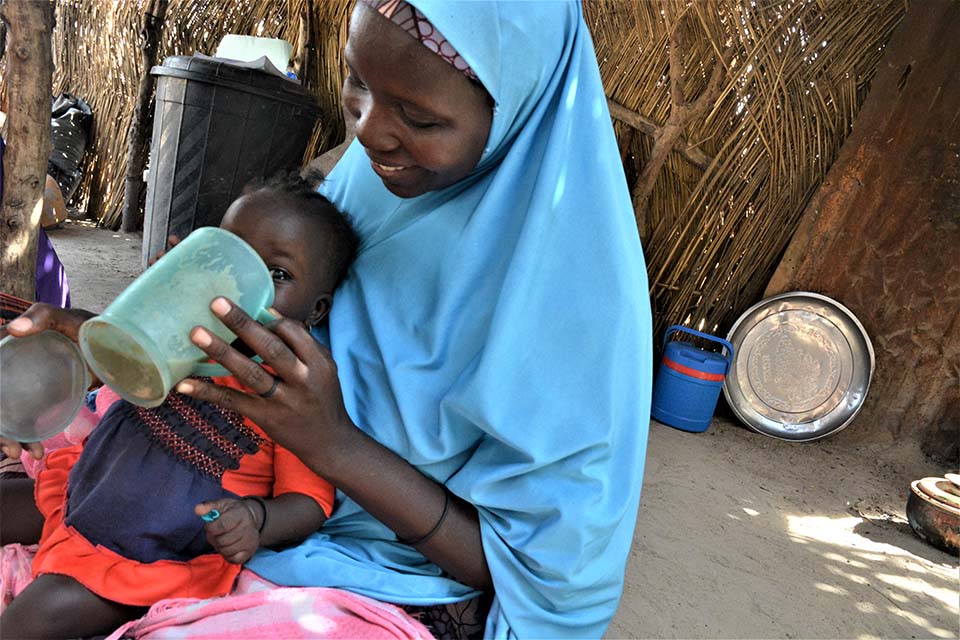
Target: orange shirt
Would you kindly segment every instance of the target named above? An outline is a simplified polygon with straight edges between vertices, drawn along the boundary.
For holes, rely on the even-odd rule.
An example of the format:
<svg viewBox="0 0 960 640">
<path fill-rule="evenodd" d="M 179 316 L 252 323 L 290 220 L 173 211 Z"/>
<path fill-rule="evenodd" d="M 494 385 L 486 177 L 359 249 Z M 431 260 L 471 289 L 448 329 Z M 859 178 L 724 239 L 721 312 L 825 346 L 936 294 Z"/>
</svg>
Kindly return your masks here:
<svg viewBox="0 0 960 640">
<path fill-rule="evenodd" d="M 40 546 L 33 564 L 34 575 L 51 573 L 71 576 L 102 597 L 125 604 L 148 606 L 161 599 L 175 597 L 205 598 L 228 594 L 242 566 L 228 563 L 219 553 L 205 554 L 184 562 L 167 560 L 145 563 L 123 557 L 112 550 L 88 540 L 74 528 L 64 523 L 69 473 L 84 449 L 82 444 L 53 451 L 48 457 L 46 468 L 38 474 L 35 486 L 36 502 L 45 520 Z M 240 496 L 251 495 L 270 498 L 289 493 L 299 493 L 312 497 L 329 517 L 333 507 L 334 487 L 312 471 L 291 452 L 274 442 L 254 423 L 244 418 L 244 424 L 263 438 L 256 453 L 242 456 L 237 469 L 224 471 L 221 480 L 223 488 Z M 105 386 L 98 395 L 97 407 L 109 407 L 118 396 Z M 215 379 L 218 384 L 245 390 L 233 377 Z"/>
</svg>

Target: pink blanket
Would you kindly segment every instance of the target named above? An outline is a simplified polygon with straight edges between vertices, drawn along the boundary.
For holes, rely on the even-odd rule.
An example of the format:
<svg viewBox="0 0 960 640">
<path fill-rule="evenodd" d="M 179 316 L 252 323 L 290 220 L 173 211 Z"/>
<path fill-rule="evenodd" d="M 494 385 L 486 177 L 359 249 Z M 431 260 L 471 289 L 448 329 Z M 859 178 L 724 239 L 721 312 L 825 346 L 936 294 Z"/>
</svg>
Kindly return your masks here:
<svg viewBox="0 0 960 640">
<path fill-rule="evenodd" d="M 106 639 L 167 640 L 189 638 L 196 640 L 301 639 L 428 639 L 433 637 L 424 625 L 397 607 L 338 589 L 278 587 L 245 569 L 239 576 L 234 592 L 229 596 L 202 600 L 191 598 L 167 599 L 154 604 L 144 616 L 117 629 Z M 4 573 L 0 611 L 31 581 L 30 563 L 36 546 L 4 545 L 0 559 Z"/>
<path fill-rule="evenodd" d="M 337 589 L 278 587 L 245 569 L 238 579 L 236 590 L 229 596 L 204 600 L 185 598 L 163 600 L 152 606 L 145 616 L 116 630 L 106 639 L 134 638 L 138 640 L 162 640 L 176 638 L 191 638 L 197 640 L 234 640 L 238 638 L 371 638 L 432 638 L 427 628 L 395 606 Z"/>
<path fill-rule="evenodd" d="M 8 544 L 0 548 L 0 612 L 33 580 L 31 566 L 33 557 L 37 549 L 37 545 Z"/>
</svg>

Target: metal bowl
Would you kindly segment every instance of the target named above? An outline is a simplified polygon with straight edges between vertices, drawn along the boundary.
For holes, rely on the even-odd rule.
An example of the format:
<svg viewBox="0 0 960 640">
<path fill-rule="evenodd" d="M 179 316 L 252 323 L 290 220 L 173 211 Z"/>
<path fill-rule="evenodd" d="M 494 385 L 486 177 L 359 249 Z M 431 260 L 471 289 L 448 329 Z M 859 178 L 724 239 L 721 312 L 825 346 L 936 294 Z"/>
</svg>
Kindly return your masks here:
<svg viewBox="0 0 960 640">
<path fill-rule="evenodd" d="M 874 351 L 868 335 L 856 317 L 840 303 L 825 296 L 809 292 L 788 292 L 762 301 L 748 309 L 734 324 L 726 338 L 735 348 L 734 360 L 723 386 L 725 398 L 736 415 L 751 429 L 775 438 L 791 441 L 812 441 L 834 433 L 848 425 L 859 411 L 866 397 L 874 370 Z"/>
<path fill-rule="evenodd" d="M 78 346 L 66 337 L 54 331 L 45 331 L 28 337 L 16 338 L 10 335 L 0 341 L 0 370 L 2 377 L 0 384 L 0 436 L 24 442 L 38 442 L 49 438 L 66 429 L 76 416 L 83 404 L 90 377 Z"/>
</svg>

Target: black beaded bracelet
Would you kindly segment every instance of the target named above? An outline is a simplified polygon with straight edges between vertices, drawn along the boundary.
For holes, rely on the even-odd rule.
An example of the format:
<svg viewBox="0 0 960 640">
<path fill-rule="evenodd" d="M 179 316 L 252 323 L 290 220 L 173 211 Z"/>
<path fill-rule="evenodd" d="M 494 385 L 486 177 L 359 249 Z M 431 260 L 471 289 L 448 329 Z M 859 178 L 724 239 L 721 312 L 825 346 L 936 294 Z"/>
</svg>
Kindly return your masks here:
<svg viewBox="0 0 960 640">
<path fill-rule="evenodd" d="M 441 515 L 436 523 L 431 530 L 419 538 L 412 540 L 405 540 L 401 539 L 400 541 L 410 546 L 415 546 L 423 543 L 430 539 L 438 532 L 448 513 L 449 501 L 450 495 L 444 488 L 444 503 Z"/>
<path fill-rule="evenodd" d="M 258 528 L 258 533 L 262 533 L 266 524 L 267 520 L 267 507 L 265 501 L 262 497 L 251 495 L 243 496 L 243 500 L 252 500 L 258 503 L 261 508 L 263 517 L 261 522 Z"/>
</svg>

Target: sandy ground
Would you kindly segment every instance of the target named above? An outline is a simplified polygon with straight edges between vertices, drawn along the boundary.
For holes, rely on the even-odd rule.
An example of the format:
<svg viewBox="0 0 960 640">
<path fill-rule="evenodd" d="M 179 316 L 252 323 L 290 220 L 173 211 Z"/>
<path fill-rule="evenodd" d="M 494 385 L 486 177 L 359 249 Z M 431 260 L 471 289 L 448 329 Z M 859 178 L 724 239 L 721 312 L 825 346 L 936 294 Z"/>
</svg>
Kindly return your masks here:
<svg viewBox="0 0 960 640">
<path fill-rule="evenodd" d="M 947 472 L 906 445 L 883 448 L 852 445 L 848 438 L 801 444 L 780 442 L 754 433 L 727 420 L 717 419 L 707 433 L 691 434 L 655 423 L 651 427 L 644 490 L 620 608 L 607 634 L 608 638 L 957 638 L 960 634 L 958 559 L 929 546 L 914 535 L 905 519 L 904 508 L 911 479 Z M 74 306 L 99 311 L 140 272 L 141 236 L 97 229 L 87 223 L 67 222 L 64 227 L 49 234 L 67 269 Z M 854 423 L 846 431 L 869 426 Z"/>
<path fill-rule="evenodd" d="M 60 228 L 47 229 L 47 233 L 65 267 L 70 288 L 72 306 L 96 312 L 102 311 L 141 271 L 142 238 L 140 234 L 127 234 L 98 228 L 91 222 L 67 219 Z"/>
</svg>

